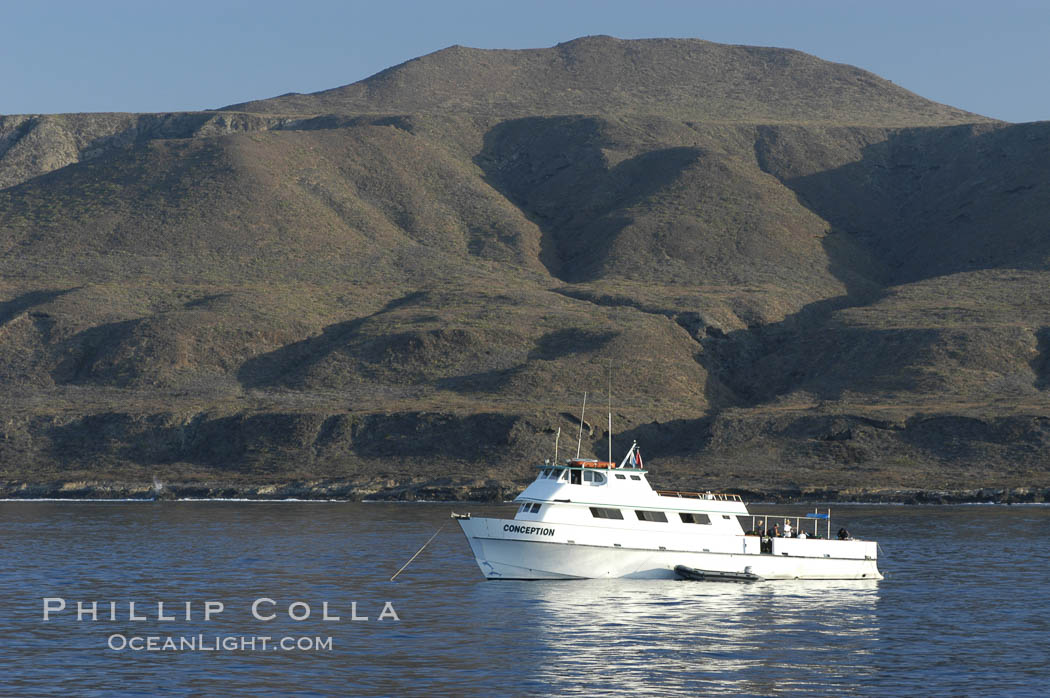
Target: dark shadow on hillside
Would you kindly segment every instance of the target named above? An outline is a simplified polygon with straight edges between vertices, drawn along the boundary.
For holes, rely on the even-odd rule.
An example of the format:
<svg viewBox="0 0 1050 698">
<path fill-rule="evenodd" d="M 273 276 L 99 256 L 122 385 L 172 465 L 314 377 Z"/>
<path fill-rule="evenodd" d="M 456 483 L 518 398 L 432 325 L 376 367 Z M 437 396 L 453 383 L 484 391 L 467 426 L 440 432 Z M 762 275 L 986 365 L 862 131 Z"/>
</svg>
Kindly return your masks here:
<svg viewBox="0 0 1050 698">
<path fill-rule="evenodd" d="M 524 372 L 526 364 L 509 368 L 479 372 L 470 374 L 439 379 L 435 383 L 435 387 L 441 390 L 447 390 L 462 394 L 479 393 L 498 393 L 518 375 Z"/>
<path fill-rule="evenodd" d="M 599 351 L 617 336 L 617 332 L 610 331 L 604 332 L 596 332 L 572 328 L 567 328 L 547 333 L 538 339 L 535 346 L 528 354 L 528 360 L 540 360 L 551 361 L 581 353 Z"/>
<path fill-rule="evenodd" d="M 485 413 L 462 416 L 416 412 L 359 416 L 344 414 L 264 413 L 211 417 L 203 413 L 186 423 L 176 423 L 166 414 L 141 415 L 114 412 L 87 415 L 47 425 L 48 453 L 55 461 L 77 467 L 117 463 L 149 464 L 190 463 L 232 472 L 310 474 L 316 477 L 329 463 L 341 467 L 348 455 L 379 459 L 414 458 L 480 462 L 498 460 L 518 419 L 515 415 Z"/>
<path fill-rule="evenodd" d="M 43 120 L 40 116 L 27 118 L 20 124 L 6 135 L 0 142 L 0 158 L 2 158 L 24 138 L 40 125 Z"/>
<path fill-rule="evenodd" d="M 852 272 L 892 285 L 972 270 L 999 268 L 1044 269 L 1050 256 L 1050 236 L 1046 235 L 1045 221 L 1050 219 L 1050 160 L 1045 156 L 1050 144 L 1050 123 L 1043 122 L 994 128 L 966 126 L 903 129 L 863 148 L 861 160 L 807 176 L 792 176 L 791 150 L 824 147 L 815 135 L 769 127 L 760 128 L 755 148 L 759 166 L 795 192 L 800 202 L 833 226 L 828 239 L 841 238 L 840 244 L 865 251 L 877 268 L 854 268 Z"/>
<path fill-rule="evenodd" d="M 390 301 L 385 306 L 375 313 L 348 321 L 327 326 L 322 330 L 322 334 L 284 346 L 271 352 L 257 356 L 244 362 L 237 373 L 237 378 L 244 389 L 297 385 L 309 374 L 310 369 L 332 353 L 342 350 L 362 325 L 370 319 L 399 308 L 416 303 L 426 297 L 426 292 L 418 291 Z"/>
<path fill-rule="evenodd" d="M 944 389 L 941 379 L 924 371 L 924 364 L 941 338 L 939 330 L 922 328 L 880 329 L 808 325 L 804 322 L 785 322 L 729 334 L 724 340 L 706 340 L 704 365 L 740 398 L 742 406 L 755 406 L 789 393 L 803 391 L 822 400 L 839 400 L 848 391 L 889 396 L 902 393 L 933 392 Z"/>
<path fill-rule="evenodd" d="M 1036 332 L 1038 355 L 1031 361 L 1031 366 L 1035 375 L 1035 387 L 1040 390 L 1047 390 L 1050 386 L 1050 327 L 1041 327 Z"/>
<path fill-rule="evenodd" d="M 701 155 L 699 149 L 684 147 L 668 148 L 645 153 L 609 167 L 601 148 L 606 141 L 601 120 L 595 117 L 531 117 L 502 122 L 485 134 L 483 148 L 473 161 L 485 172 L 485 181 L 504 196 L 538 226 L 542 234 L 540 261 L 554 277 L 570 282 L 585 281 L 600 277 L 612 240 L 632 221 L 628 216 L 615 214 L 642 202 L 672 182 Z"/>
<path fill-rule="evenodd" d="M 918 415 L 908 421 L 906 429 L 901 430 L 901 437 L 908 443 L 949 462 L 972 458 L 987 459 L 989 449 L 1002 449 L 1002 458 L 1010 462 L 1012 467 L 1031 458 L 1033 454 L 1043 451 L 1050 435 L 1050 419 L 1040 415 L 1013 415 L 982 419 L 959 415 L 944 415 L 926 416 Z"/>
<path fill-rule="evenodd" d="M 711 377 L 704 388 L 704 397 L 713 414 L 724 408 L 754 406 L 797 387 L 798 381 L 812 377 L 821 361 L 820 357 L 805 353 L 812 346 L 806 339 L 826 331 L 826 326 L 835 311 L 876 301 L 881 297 L 867 280 L 860 280 L 854 292 L 811 303 L 780 322 L 754 326 L 728 333 L 708 323 L 701 313 L 654 306 L 624 296 L 596 294 L 581 289 L 556 289 L 558 293 L 606 307 L 631 307 L 646 313 L 666 316 L 686 331 L 699 346 L 695 357 Z M 758 368 L 772 361 L 781 362 L 781 371 L 758 373 Z M 837 257 L 832 251 L 829 256 L 835 269 Z M 828 348 L 842 348 L 832 341 Z M 857 339 L 864 346 L 866 340 Z"/>
<path fill-rule="evenodd" d="M 313 131 L 345 129 L 366 126 L 392 126 L 408 133 L 414 133 L 416 128 L 411 116 L 403 115 L 377 116 L 355 116 L 336 114 L 323 114 L 318 116 L 293 120 L 276 124 L 270 130 L 291 131 Z"/>
<path fill-rule="evenodd" d="M 547 333 L 538 339 L 534 348 L 528 352 L 525 363 L 505 369 L 478 372 L 471 374 L 440 379 L 435 384 L 440 390 L 449 390 L 460 393 L 470 393 L 485 392 L 498 393 L 504 389 L 534 361 L 553 361 L 579 354 L 599 351 L 617 336 L 617 332 L 596 332 L 572 328 L 567 328 Z"/>
<path fill-rule="evenodd" d="M 53 301 L 62 296 L 77 290 L 79 286 L 74 288 L 36 291 L 29 292 L 5 302 L 0 302 L 0 325 L 5 324 L 20 314 L 33 308 Z"/>
<path fill-rule="evenodd" d="M 637 441 L 644 463 L 647 458 L 658 458 L 678 456 L 693 456 L 704 451 L 710 441 L 712 418 L 706 417 L 701 419 L 678 419 L 665 422 L 650 422 L 622 432 L 614 432 L 612 442 L 612 456 L 614 462 L 619 463 L 633 443 Z M 608 432 L 604 429 L 599 429 L 591 442 L 592 452 L 600 455 L 603 460 L 608 454 Z"/>
<path fill-rule="evenodd" d="M 224 293 L 211 294 L 186 302 L 183 306 L 184 309 L 191 309 L 206 308 L 212 304 L 221 301 L 229 300 L 234 294 L 225 291 Z"/>
<path fill-rule="evenodd" d="M 136 346 L 135 337 L 144 320 L 134 319 L 98 325 L 79 332 L 63 342 L 60 348 L 62 357 L 50 374 L 56 384 L 91 384 L 127 387 L 140 377 L 147 359 L 140 350 L 122 352 L 121 349 Z"/>
</svg>

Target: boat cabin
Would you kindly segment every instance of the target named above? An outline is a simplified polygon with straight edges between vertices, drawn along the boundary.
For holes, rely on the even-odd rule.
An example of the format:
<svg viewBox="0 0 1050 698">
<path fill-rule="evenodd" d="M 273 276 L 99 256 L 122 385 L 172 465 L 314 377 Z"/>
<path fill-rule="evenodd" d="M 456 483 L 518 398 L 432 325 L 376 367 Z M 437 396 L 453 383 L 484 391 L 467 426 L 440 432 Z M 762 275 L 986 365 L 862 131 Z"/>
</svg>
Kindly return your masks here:
<svg viewBox="0 0 1050 698">
<path fill-rule="evenodd" d="M 739 495 L 654 490 L 647 479 L 647 470 L 639 466 L 640 460 L 632 458 L 633 449 L 621 464 L 593 459 L 569 459 L 562 463 L 546 463 L 539 467 L 537 477 L 516 500 L 520 504 L 516 519 L 533 521 L 622 526 L 652 530 L 670 527 L 681 531 L 700 530 L 735 535 L 744 533 L 738 517 L 748 513 Z"/>
</svg>

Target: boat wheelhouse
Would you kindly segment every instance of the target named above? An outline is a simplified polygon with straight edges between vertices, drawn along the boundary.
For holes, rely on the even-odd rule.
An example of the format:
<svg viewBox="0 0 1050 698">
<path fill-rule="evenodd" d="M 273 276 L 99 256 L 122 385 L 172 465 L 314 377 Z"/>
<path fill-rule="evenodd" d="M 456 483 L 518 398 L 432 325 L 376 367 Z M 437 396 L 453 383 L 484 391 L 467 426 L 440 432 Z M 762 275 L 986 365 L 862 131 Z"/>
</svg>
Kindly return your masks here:
<svg viewBox="0 0 1050 698">
<path fill-rule="evenodd" d="M 877 544 L 873 541 L 831 538 L 829 515 L 816 514 L 810 535 L 807 517 L 752 515 L 739 495 L 705 492 L 655 491 L 650 485 L 635 443 L 620 464 L 579 458 L 540 466 L 536 479 L 514 500 L 520 505 L 513 520 L 456 515 L 482 573 L 489 579 L 630 578 L 675 578 L 677 567 L 715 579 L 882 579 L 877 567 Z M 799 537 L 774 536 L 769 530 L 782 519 L 796 521 L 784 527 Z"/>
</svg>

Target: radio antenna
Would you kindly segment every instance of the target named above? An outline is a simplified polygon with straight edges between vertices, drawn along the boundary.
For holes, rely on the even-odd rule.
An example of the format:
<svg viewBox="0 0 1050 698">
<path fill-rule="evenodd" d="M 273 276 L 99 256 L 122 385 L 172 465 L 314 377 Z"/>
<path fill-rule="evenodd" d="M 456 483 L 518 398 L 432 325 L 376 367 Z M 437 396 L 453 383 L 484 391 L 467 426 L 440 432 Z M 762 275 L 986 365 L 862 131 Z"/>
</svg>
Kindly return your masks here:
<svg viewBox="0 0 1050 698">
<path fill-rule="evenodd" d="M 608 386 L 607 390 L 608 400 L 608 462 L 612 463 L 612 433 L 611 410 L 611 386 L 612 364 L 610 359 L 608 375 Z"/>
<path fill-rule="evenodd" d="M 576 457 L 579 460 L 582 443 L 582 433 L 584 422 L 584 418 L 587 396 L 587 391 L 584 394 L 583 406 L 581 410 L 580 426 L 578 442 L 578 447 Z"/>
</svg>

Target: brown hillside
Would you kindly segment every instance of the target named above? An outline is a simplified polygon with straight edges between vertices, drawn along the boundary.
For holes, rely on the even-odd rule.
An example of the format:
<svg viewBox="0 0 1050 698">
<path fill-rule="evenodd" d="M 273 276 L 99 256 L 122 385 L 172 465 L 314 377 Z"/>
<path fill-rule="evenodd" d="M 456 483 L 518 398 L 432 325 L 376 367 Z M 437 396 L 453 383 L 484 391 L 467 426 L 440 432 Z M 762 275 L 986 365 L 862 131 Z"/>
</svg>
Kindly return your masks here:
<svg viewBox="0 0 1050 698">
<path fill-rule="evenodd" d="M 0 124 L 0 422 L 0 473 L 10 492 L 45 493 L 68 481 L 66 493 L 127 492 L 158 477 L 192 493 L 255 492 L 360 496 L 500 496 L 529 476 L 531 464 L 573 439 L 582 391 L 602 404 L 613 381 L 615 450 L 637 438 L 665 484 L 849 497 L 861 492 L 1050 486 L 1050 352 L 1049 124 L 1005 125 L 927 102 L 871 75 L 794 52 L 675 40 L 626 41 L 597 37 L 534 51 L 446 49 L 342 89 L 239 106 L 269 113 L 3 117 Z M 604 417 L 598 406 L 586 416 L 583 450 L 605 454 Z"/>
</svg>

